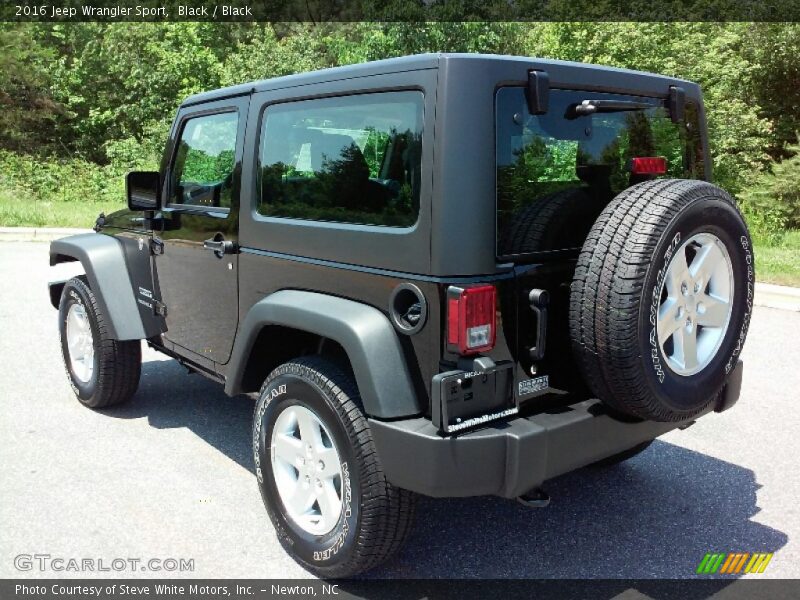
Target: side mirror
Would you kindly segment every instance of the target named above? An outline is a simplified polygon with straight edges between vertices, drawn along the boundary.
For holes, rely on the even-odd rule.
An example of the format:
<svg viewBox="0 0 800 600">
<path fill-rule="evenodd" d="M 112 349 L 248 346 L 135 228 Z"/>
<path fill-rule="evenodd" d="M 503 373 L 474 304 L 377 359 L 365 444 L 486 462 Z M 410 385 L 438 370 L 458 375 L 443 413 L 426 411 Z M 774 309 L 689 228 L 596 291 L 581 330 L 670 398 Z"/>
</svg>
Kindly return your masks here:
<svg viewBox="0 0 800 600">
<path fill-rule="evenodd" d="M 532 70 L 528 72 L 528 79 L 526 91 L 528 109 L 531 115 L 538 115 L 547 113 L 549 105 L 549 92 L 550 90 L 548 73 L 544 71 Z"/>
<path fill-rule="evenodd" d="M 136 171 L 128 173 L 126 179 L 127 201 L 130 210 L 141 211 L 155 210 L 160 206 L 161 186 L 161 180 L 158 172 Z"/>
</svg>

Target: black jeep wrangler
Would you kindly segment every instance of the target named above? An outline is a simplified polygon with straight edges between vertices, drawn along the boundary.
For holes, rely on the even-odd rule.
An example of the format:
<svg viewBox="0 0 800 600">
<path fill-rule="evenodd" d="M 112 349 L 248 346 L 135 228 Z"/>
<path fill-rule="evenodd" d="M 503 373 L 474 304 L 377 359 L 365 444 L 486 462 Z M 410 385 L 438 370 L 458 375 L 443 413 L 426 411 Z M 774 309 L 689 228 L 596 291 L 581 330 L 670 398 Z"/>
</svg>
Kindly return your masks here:
<svg viewBox="0 0 800 600">
<path fill-rule="evenodd" d="M 749 233 L 731 196 L 712 184 L 702 93 L 694 83 L 651 74 L 589 65 L 515 57 L 443 54 L 414 56 L 272 79 L 191 96 L 179 108 L 159 171 L 128 174 L 128 209 L 98 218 L 96 232 L 52 242 L 49 262 L 81 261 L 86 275 L 50 285 L 67 373 L 79 401 L 94 409 L 128 401 L 137 390 L 142 342 L 223 385 L 227 394 L 257 393 L 252 442 L 258 486 L 280 540 L 299 563 L 322 577 L 349 576 L 374 566 L 396 551 L 411 529 L 415 493 L 438 497 L 494 494 L 539 507 L 549 502 L 541 483 L 583 465 L 623 460 L 642 450 L 657 436 L 736 403 L 741 385 L 741 352 L 751 314 L 754 273 Z"/>
</svg>

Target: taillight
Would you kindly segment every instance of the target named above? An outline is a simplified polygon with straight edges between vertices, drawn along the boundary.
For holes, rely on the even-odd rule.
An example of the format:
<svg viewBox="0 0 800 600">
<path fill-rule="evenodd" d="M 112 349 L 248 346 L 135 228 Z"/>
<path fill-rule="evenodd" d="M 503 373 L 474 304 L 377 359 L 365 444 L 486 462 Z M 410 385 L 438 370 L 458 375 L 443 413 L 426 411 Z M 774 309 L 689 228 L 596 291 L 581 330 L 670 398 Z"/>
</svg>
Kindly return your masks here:
<svg viewBox="0 0 800 600">
<path fill-rule="evenodd" d="M 643 175 L 649 174 L 660 175 L 667 173 L 667 160 L 663 157 L 635 157 L 631 159 L 630 168 L 631 173 Z"/>
<path fill-rule="evenodd" d="M 475 287 L 463 288 L 450 286 L 447 291 L 447 343 L 463 355 L 474 354 L 492 349 L 495 345 L 496 331 L 496 291 L 494 286 L 489 285 Z"/>
</svg>

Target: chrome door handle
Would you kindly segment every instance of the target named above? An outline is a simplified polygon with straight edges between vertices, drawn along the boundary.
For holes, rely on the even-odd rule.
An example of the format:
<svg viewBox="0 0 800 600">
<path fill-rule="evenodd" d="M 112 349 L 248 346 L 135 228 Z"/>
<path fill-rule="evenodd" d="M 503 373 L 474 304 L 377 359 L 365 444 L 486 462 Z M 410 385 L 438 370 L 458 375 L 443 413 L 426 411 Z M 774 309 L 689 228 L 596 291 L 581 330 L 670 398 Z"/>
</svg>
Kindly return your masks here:
<svg viewBox="0 0 800 600">
<path fill-rule="evenodd" d="M 232 241 L 214 239 L 204 240 L 203 245 L 204 249 L 211 250 L 218 258 L 222 258 L 226 254 L 233 254 L 236 250 L 236 244 Z"/>
</svg>

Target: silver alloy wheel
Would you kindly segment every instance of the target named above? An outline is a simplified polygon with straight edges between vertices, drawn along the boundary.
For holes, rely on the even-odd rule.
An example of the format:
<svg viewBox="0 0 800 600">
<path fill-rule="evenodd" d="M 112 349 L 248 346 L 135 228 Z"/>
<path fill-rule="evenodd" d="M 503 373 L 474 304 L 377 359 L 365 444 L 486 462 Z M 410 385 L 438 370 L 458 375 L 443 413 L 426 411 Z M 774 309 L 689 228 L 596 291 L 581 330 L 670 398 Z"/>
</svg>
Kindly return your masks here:
<svg viewBox="0 0 800 600">
<path fill-rule="evenodd" d="M 94 367 L 94 356 L 95 352 L 93 336 L 89 319 L 85 307 L 81 304 L 75 303 L 70 306 L 66 319 L 66 338 L 70 367 L 73 374 L 81 383 L 88 383 L 92 378 Z"/>
<path fill-rule="evenodd" d="M 693 236 L 681 245 L 670 261 L 661 291 L 661 299 L 657 320 L 657 332 L 659 345 L 670 369 L 678 375 L 689 376 L 702 371 L 716 355 L 725 336 L 731 317 L 734 291 L 733 268 L 729 253 L 719 238 L 709 233 L 701 233 Z"/>
<path fill-rule="evenodd" d="M 308 408 L 298 405 L 289 405 L 278 415 L 271 437 L 271 463 L 277 489 L 286 511 L 293 521 L 305 531 L 314 535 L 323 535 L 331 531 L 338 523 L 342 507 L 342 475 L 340 458 L 332 437 L 318 416 Z"/>
</svg>

